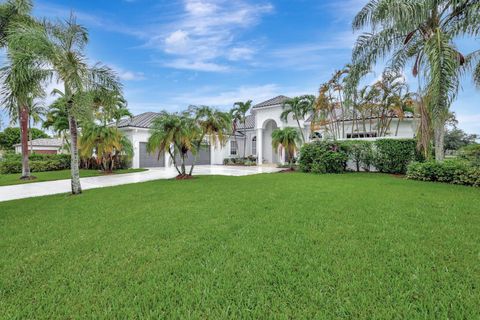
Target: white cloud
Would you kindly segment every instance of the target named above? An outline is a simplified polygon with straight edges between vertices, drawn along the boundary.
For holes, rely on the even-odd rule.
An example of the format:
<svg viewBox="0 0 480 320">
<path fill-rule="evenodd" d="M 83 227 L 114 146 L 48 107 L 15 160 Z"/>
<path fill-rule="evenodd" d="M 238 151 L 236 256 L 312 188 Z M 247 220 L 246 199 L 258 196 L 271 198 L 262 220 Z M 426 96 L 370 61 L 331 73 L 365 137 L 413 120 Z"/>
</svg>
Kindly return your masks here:
<svg viewBox="0 0 480 320">
<path fill-rule="evenodd" d="M 231 69 L 227 66 L 218 64 L 211 62 L 198 61 L 194 61 L 186 59 L 177 59 L 169 61 L 163 63 L 164 66 L 183 70 L 190 70 L 208 72 L 225 72 Z"/>
<path fill-rule="evenodd" d="M 123 68 L 116 66 L 111 66 L 112 68 L 117 74 L 120 79 L 120 80 L 127 81 L 138 81 L 145 80 L 146 78 L 144 73 L 142 72 L 137 72 L 123 69 Z"/>
<path fill-rule="evenodd" d="M 297 88 L 281 87 L 276 84 L 264 84 L 266 85 L 250 86 L 241 86 L 232 90 L 222 90 L 221 88 L 208 86 L 200 88 L 190 93 L 175 96 L 170 99 L 173 103 L 177 103 L 181 108 L 190 105 L 207 105 L 225 108 L 230 108 L 234 102 L 252 100 L 254 104 L 267 100 L 279 95 L 295 96 L 308 93 L 304 88 Z M 311 93 L 314 93 L 313 88 Z"/>
<path fill-rule="evenodd" d="M 235 47 L 231 49 L 230 50 L 228 54 L 228 59 L 232 61 L 248 60 L 252 59 L 256 51 L 252 48 L 244 47 Z"/>
<path fill-rule="evenodd" d="M 184 0 L 182 13 L 177 15 L 173 22 L 167 25 L 160 26 L 161 32 L 151 35 L 146 46 L 157 48 L 174 57 L 172 61 L 167 62 L 164 64 L 174 68 L 202 71 L 222 72 L 231 68 L 221 65 L 220 61 L 226 59 L 232 61 L 248 60 L 252 58 L 255 51 L 244 45 L 240 46 L 237 42 L 241 31 L 252 27 L 259 23 L 262 16 L 272 11 L 273 7 L 269 4 L 255 4 L 242 1 L 212 0 Z"/>
</svg>

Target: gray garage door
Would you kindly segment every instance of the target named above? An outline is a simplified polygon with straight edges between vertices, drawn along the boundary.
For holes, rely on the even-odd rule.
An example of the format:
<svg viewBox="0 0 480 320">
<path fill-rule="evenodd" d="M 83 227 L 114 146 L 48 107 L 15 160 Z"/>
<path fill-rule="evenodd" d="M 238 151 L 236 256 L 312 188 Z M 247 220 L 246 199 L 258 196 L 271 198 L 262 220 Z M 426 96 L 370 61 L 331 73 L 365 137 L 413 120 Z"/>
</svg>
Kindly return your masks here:
<svg viewBox="0 0 480 320">
<path fill-rule="evenodd" d="M 201 148 L 201 149 L 196 155 L 197 159 L 195 163 L 197 165 L 210 165 L 211 163 L 211 159 L 210 146 L 205 146 Z M 194 157 L 189 151 L 185 163 L 186 165 L 190 165 L 193 163 Z M 180 165 L 180 156 L 178 155 L 177 154 L 176 159 L 177 165 Z"/>
<path fill-rule="evenodd" d="M 165 157 L 163 151 L 160 155 L 160 157 L 158 157 L 158 151 L 154 153 L 151 153 L 151 154 L 147 152 L 147 144 L 145 143 L 140 143 L 140 166 L 141 168 L 154 167 L 164 167 L 165 165 Z"/>
</svg>

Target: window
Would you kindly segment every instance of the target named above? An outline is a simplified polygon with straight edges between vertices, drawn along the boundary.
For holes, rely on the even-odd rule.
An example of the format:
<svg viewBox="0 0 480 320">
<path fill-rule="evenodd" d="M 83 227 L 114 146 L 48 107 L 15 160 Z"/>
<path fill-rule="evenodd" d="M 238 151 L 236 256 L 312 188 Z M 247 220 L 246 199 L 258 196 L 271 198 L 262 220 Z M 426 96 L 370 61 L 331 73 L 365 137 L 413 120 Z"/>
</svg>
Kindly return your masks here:
<svg viewBox="0 0 480 320">
<path fill-rule="evenodd" d="M 256 146 L 256 142 L 257 140 L 256 136 L 252 138 L 252 155 L 256 156 L 255 155 L 257 154 Z"/>
<path fill-rule="evenodd" d="M 375 132 L 361 132 L 359 133 L 347 133 L 347 139 L 368 138 L 373 138 L 377 137 L 377 133 Z"/>
<path fill-rule="evenodd" d="M 230 141 L 230 155 L 232 156 L 236 156 L 237 154 L 238 147 L 237 142 L 238 141 Z"/>
</svg>

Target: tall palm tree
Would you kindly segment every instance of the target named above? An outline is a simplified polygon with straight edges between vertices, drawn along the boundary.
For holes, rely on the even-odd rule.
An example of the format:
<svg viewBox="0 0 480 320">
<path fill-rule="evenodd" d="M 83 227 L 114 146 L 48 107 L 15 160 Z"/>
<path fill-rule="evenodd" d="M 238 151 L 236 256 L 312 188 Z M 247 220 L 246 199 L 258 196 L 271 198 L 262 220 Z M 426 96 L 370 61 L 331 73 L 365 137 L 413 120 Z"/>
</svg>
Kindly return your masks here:
<svg viewBox="0 0 480 320">
<path fill-rule="evenodd" d="M 63 92 L 55 89 L 55 94 L 60 94 L 66 103 L 66 111 L 68 115 L 70 138 L 71 166 L 71 180 L 72 194 L 78 194 L 82 192 L 79 174 L 78 129 L 78 120 L 85 117 L 91 117 L 92 109 L 91 97 L 87 92 L 103 89 L 121 92 L 121 86 L 115 73 L 109 68 L 98 63 L 93 66 L 88 65 L 84 51 L 88 41 L 88 35 L 87 30 L 76 22 L 75 16 L 71 15 L 69 19 L 54 25 L 48 24 L 43 29 L 33 28 L 24 28 L 15 34 L 16 41 L 27 40 L 42 45 L 35 54 L 51 67 L 53 75 L 58 81 L 63 83 Z"/>
<path fill-rule="evenodd" d="M 0 70 L 2 82 L 1 92 L 3 105 L 7 110 L 11 119 L 18 119 L 21 131 L 22 163 L 22 179 L 31 179 L 28 155 L 29 102 L 38 97 L 43 96 L 42 84 L 47 74 L 43 68 L 37 62 L 35 56 L 31 51 L 35 49 L 36 42 L 25 41 L 25 39 L 21 39 L 17 42 L 16 36 L 19 31 L 26 27 L 30 27 L 34 28 L 38 27 L 38 23 L 30 16 L 32 8 L 32 2 L 28 0 L 13 0 L 0 4 L 0 48 L 6 48 L 8 64 Z"/>
<path fill-rule="evenodd" d="M 233 118 L 243 124 L 244 139 L 243 158 L 245 158 L 246 152 L 246 143 L 247 139 L 246 134 L 246 120 L 248 111 L 251 109 L 252 105 L 252 100 L 249 100 L 245 102 L 235 102 L 232 110 L 233 116 Z"/>
<path fill-rule="evenodd" d="M 310 95 L 303 95 L 305 96 L 300 96 L 288 99 L 283 103 L 282 108 L 283 106 L 283 111 L 281 114 L 281 119 L 284 121 L 288 121 L 288 116 L 292 113 L 293 118 L 297 123 L 299 131 L 301 135 L 302 143 L 306 142 L 304 134 L 300 124 L 300 120 L 305 120 L 305 116 L 314 110 L 315 97 Z"/>
<path fill-rule="evenodd" d="M 298 143 L 300 139 L 299 131 L 297 129 L 290 127 L 282 129 L 275 129 L 272 133 L 272 145 L 275 150 L 277 150 L 279 146 L 283 148 L 287 154 L 290 168 L 293 169 L 293 161 L 295 153 L 298 149 Z"/>
<path fill-rule="evenodd" d="M 453 39 L 457 36 L 478 34 L 479 8 L 478 1 L 464 0 L 425 0 L 421 1 L 401 0 L 396 1 L 384 0 L 370 0 L 361 10 L 354 19 L 352 27 L 356 30 L 361 30 L 371 26 L 371 33 L 363 33 L 358 39 L 353 54 L 353 64 L 361 65 L 364 70 L 370 68 L 378 61 L 383 59 L 392 53 L 391 67 L 396 70 L 403 69 L 409 60 L 413 62 L 413 68 L 412 72 L 414 76 L 421 75 L 426 86 L 425 90 L 431 111 L 435 134 L 435 155 L 437 160 L 441 161 L 444 157 L 444 129 L 450 106 L 458 91 L 460 66 L 465 63 L 465 58 L 456 48 L 453 43 Z"/>
</svg>

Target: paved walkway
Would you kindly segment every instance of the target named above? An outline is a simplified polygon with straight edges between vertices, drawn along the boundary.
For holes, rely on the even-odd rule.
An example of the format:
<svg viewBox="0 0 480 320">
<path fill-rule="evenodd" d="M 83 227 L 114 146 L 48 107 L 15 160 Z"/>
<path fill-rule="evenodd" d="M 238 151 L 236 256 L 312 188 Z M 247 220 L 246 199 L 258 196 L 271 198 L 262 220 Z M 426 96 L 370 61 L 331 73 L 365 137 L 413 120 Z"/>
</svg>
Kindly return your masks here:
<svg viewBox="0 0 480 320">
<path fill-rule="evenodd" d="M 177 174 L 174 168 L 152 168 L 147 171 L 134 173 L 104 176 L 81 178 L 82 189 L 85 190 L 127 184 L 163 179 L 169 179 L 174 178 Z M 24 184 L 0 187 L 0 202 L 10 200 L 65 193 L 67 193 L 71 191 L 70 180 L 58 180 L 52 181 Z M 264 173 L 270 173 L 280 171 L 281 169 L 270 167 L 239 167 L 215 165 L 202 165 L 194 167 L 194 175 L 214 175 L 237 176 L 243 176 Z"/>
</svg>

